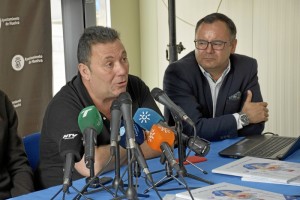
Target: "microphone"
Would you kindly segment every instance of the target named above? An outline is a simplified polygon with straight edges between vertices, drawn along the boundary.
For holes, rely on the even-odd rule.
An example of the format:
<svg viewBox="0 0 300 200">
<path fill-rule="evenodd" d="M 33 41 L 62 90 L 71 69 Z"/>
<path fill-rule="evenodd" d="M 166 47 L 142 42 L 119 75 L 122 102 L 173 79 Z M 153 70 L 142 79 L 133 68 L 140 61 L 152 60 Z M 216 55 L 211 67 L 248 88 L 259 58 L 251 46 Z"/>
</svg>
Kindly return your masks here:
<svg viewBox="0 0 300 200">
<path fill-rule="evenodd" d="M 147 166 L 140 158 L 141 156 L 144 157 L 141 150 L 139 146 L 141 144 L 145 141 L 145 138 L 143 130 L 138 124 L 134 123 L 133 122 L 135 135 L 136 148 L 138 152 L 134 152 L 139 154 L 137 155 L 142 155 L 137 158 L 141 160 L 139 161 L 135 161 L 134 164 L 134 175 L 135 177 L 139 177 L 141 173 L 140 172 L 140 165 L 137 163 L 143 163 L 144 167 L 143 168 L 147 167 Z M 121 136 L 119 144 L 124 148 L 126 148 L 126 131 L 124 126 L 122 125 L 120 129 L 120 136 Z"/>
<path fill-rule="evenodd" d="M 139 126 L 148 131 L 150 131 L 151 128 L 153 124 L 158 124 L 156 123 L 164 122 L 165 121 L 163 117 L 155 111 L 149 108 L 138 108 L 133 118 L 134 122 L 138 124 Z"/>
<path fill-rule="evenodd" d="M 195 126 L 194 122 L 189 118 L 185 112 L 170 99 L 164 91 L 158 88 L 153 88 L 151 92 L 152 97 L 157 101 L 167 107 L 175 117 L 173 116 L 174 118 L 178 117 L 182 120 L 186 122 L 193 127 Z"/>
<path fill-rule="evenodd" d="M 120 103 L 120 109 L 122 112 L 124 125 L 126 132 L 126 134 L 128 138 L 128 143 L 130 144 L 127 144 L 130 149 L 134 149 L 135 147 L 135 137 L 133 128 L 132 111 L 132 102 L 131 97 L 128 92 L 124 92 L 119 95 L 118 99 Z"/>
<path fill-rule="evenodd" d="M 159 114 L 153 110 L 149 108 L 138 108 L 133 118 L 135 123 L 136 123 L 141 127 L 146 130 L 150 130 L 153 124 L 158 124 L 164 127 L 171 129 L 175 134 L 177 137 L 177 134 L 175 130 L 167 126 L 168 125 L 164 122 L 164 118 Z M 196 137 L 192 136 L 190 137 L 185 134 L 182 133 L 182 141 L 183 145 L 184 145 L 192 150 L 196 155 L 201 156 L 206 156 L 210 149 L 210 144 L 211 143 L 206 140 L 202 139 L 197 136 Z"/>
<path fill-rule="evenodd" d="M 171 167 L 175 169 L 177 173 L 181 173 L 181 170 L 179 164 L 177 163 L 172 151 L 171 148 L 174 144 L 175 136 L 174 132 L 170 129 L 157 124 L 154 124 L 151 129 L 146 135 L 147 135 L 147 143 L 152 149 L 163 153 Z"/>
<path fill-rule="evenodd" d="M 63 189 L 64 193 L 68 191 L 68 189 L 72 184 L 72 175 L 73 169 L 75 162 L 79 162 L 80 161 L 82 157 L 84 152 L 83 153 L 82 135 L 78 132 L 71 132 L 73 133 L 64 134 L 59 143 L 59 148 L 60 156 L 66 160 L 65 163 L 64 168 L 63 185 Z"/>
<path fill-rule="evenodd" d="M 154 181 L 153 180 L 147 164 L 145 160 L 144 156 L 139 146 L 136 145 L 134 130 L 134 128 L 132 116 L 132 102 L 130 94 L 128 92 L 124 92 L 119 95 L 118 99 L 121 105 L 120 109 L 121 109 L 123 116 L 123 120 L 127 138 L 126 142 L 128 142 L 127 147 L 132 150 L 132 152 L 138 162 L 138 163 L 143 170 L 147 177 L 152 183 Z"/>
<path fill-rule="evenodd" d="M 114 155 L 115 155 L 118 143 L 120 141 L 120 137 L 119 133 L 121 122 L 122 113 L 120 109 L 120 103 L 118 100 L 114 100 L 112 104 L 110 109 L 111 115 L 111 120 L 110 124 L 111 132 L 110 142 L 111 148 L 111 154 Z"/>
<path fill-rule="evenodd" d="M 85 108 L 79 113 L 78 120 L 78 124 L 80 129 L 83 134 L 84 147 L 85 151 L 85 161 L 86 167 L 90 169 L 94 162 L 95 152 L 95 146 L 97 143 L 97 135 L 99 135 L 102 130 L 103 126 L 103 122 L 99 112 L 95 106 L 89 106 Z"/>
<path fill-rule="evenodd" d="M 210 150 L 210 142 L 202 138 L 197 137 L 199 136 L 193 137 L 195 136 L 188 137 L 187 135 L 183 134 L 182 135 L 182 140 L 185 146 L 186 146 L 192 150 L 197 156 L 200 156 L 205 157 L 208 153 Z"/>
<path fill-rule="evenodd" d="M 145 138 L 143 130 L 138 124 L 134 122 L 133 125 L 134 129 L 135 139 L 136 144 L 140 145 L 141 144 L 145 141 Z M 119 144 L 124 148 L 126 148 L 126 131 L 124 126 L 122 122 L 121 121 L 120 134 L 120 140 Z"/>
<path fill-rule="evenodd" d="M 115 189 L 119 188 L 123 189 L 123 181 L 120 177 L 120 150 L 119 145 L 120 137 L 119 133 L 121 122 L 122 113 L 120 109 L 120 103 L 117 99 L 112 102 L 112 104 L 110 109 L 111 115 L 111 120 L 110 124 L 111 134 L 110 141 L 111 149 L 110 147 L 111 156 L 115 156 L 115 176 L 113 180 L 112 187 Z"/>
</svg>

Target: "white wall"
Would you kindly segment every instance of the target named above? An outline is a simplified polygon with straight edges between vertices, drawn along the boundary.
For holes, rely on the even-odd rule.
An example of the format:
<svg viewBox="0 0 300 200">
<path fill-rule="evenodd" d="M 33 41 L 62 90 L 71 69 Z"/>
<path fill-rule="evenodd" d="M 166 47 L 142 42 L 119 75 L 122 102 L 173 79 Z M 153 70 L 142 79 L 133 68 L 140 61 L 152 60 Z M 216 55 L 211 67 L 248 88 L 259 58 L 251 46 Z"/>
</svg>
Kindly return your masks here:
<svg viewBox="0 0 300 200">
<path fill-rule="evenodd" d="M 237 34 L 238 44 L 236 52 L 256 58 L 259 65 L 259 79 L 264 100 L 269 103 L 270 115 L 269 120 L 266 125 L 265 131 L 270 131 L 280 135 L 295 136 L 300 136 L 300 83 L 299 79 L 300 75 L 300 25 L 298 20 L 300 19 L 300 0 L 186 0 L 176 0 L 177 30 L 177 43 L 182 42 L 186 49 L 182 53 L 178 55 L 179 59 L 190 51 L 194 49 L 193 43 L 194 37 L 194 26 L 199 19 L 206 15 L 217 11 L 219 6 L 219 12 L 226 14 L 235 22 L 238 32 Z M 156 87 L 162 88 L 163 74 L 169 62 L 164 58 L 168 42 L 168 17 L 167 0 L 140 0 L 141 48 L 142 78 L 151 88 Z"/>
</svg>

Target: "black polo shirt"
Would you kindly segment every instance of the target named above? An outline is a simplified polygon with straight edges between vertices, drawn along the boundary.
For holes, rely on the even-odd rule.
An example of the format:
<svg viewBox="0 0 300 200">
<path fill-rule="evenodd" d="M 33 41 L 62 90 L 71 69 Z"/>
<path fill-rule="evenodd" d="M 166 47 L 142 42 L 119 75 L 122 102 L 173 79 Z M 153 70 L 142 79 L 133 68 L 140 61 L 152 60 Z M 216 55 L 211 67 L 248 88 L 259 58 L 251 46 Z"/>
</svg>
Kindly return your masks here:
<svg viewBox="0 0 300 200">
<path fill-rule="evenodd" d="M 50 102 L 45 113 L 43 123 L 41 134 L 40 151 L 40 164 L 38 168 L 38 180 L 40 183 L 41 188 L 47 188 L 54 185 L 62 184 L 63 178 L 63 167 L 66 160 L 59 155 L 59 142 L 64 134 L 70 133 L 76 131 L 80 131 L 78 124 L 78 116 L 81 110 L 88 106 L 93 105 L 93 103 L 87 91 L 82 82 L 80 74 L 78 74 L 57 93 Z M 150 93 L 148 86 L 139 78 L 130 74 L 128 78 L 127 92 L 131 95 L 132 101 L 132 113 L 135 113 L 138 108 L 143 107 L 150 108 L 161 114 L 161 113 Z M 104 124 L 103 130 L 97 137 L 97 145 L 104 145 L 110 143 L 110 124 L 108 119 L 101 113 Z M 73 174 L 73 180 L 75 180 L 83 177 L 75 170 Z"/>
</svg>

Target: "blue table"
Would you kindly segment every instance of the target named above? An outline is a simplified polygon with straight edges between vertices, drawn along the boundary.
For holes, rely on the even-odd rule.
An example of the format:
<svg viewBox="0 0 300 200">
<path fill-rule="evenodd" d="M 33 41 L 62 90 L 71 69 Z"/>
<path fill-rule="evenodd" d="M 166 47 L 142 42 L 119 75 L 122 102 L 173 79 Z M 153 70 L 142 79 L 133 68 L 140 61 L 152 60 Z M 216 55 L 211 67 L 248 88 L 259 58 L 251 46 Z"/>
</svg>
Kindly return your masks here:
<svg viewBox="0 0 300 200">
<path fill-rule="evenodd" d="M 292 186 L 276 184 L 272 184 L 251 182 L 241 181 L 240 177 L 236 177 L 227 175 L 215 174 L 211 172 L 212 169 L 228 163 L 235 159 L 219 157 L 218 152 L 228 146 L 238 141 L 240 138 L 237 139 L 229 139 L 222 141 L 212 143 L 210 151 L 206 157 L 207 161 L 196 164 L 199 167 L 208 172 L 208 174 L 204 174 L 198 169 L 190 165 L 186 165 L 187 172 L 207 180 L 215 183 L 226 182 L 274 192 L 290 195 L 300 195 L 300 186 Z M 18 197 L 12 199 L 18 200 L 23 199 L 38 200 L 51 198 L 60 190 L 62 186 L 56 186 L 50 188 Z M 100 191 L 85 196 L 92 199 L 113 199 L 112 195 L 106 191 Z M 164 165 L 161 165 L 158 158 L 147 161 L 149 168 L 152 172 L 164 169 Z M 190 188 L 207 186 L 207 183 L 199 181 L 186 177 L 184 178 Z M 149 187 L 146 183 L 144 177 L 139 177 L 138 182 L 139 186 L 137 192 L 141 194 Z M 158 188 L 163 189 L 178 188 L 183 187 L 175 180 L 171 180 L 171 181 Z M 286 159 L 285 161 L 300 162 L 300 149 Z M 81 179 L 73 182 L 73 186 L 80 191 L 85 184 L 85 180 Z M 186 189 L 178 189 L 180 190 L 164 191 L 158 191 L 162 198 L 167 194 L 174 194 L 179 192 L 186 191 Z M 161 172 L 153 174 L 154 181 L 156 182 L 161 179 L 166 175 L 165 171 L 161 171 Z M 154 190 L 150 190 L 149 197 L 142 197 L 138 199 L 159 199 Z M 70 194 L 65 194 L 65 199 L 73 199 L 77 192 L 70 187 Z M 108 176 L 114 178 L 114 172 L 108 172 L 102 176 Z M 54 199 L 62 199 L 62 192 Z M 121 173 L 126 169 L 123 166 Z"/>
</svg>

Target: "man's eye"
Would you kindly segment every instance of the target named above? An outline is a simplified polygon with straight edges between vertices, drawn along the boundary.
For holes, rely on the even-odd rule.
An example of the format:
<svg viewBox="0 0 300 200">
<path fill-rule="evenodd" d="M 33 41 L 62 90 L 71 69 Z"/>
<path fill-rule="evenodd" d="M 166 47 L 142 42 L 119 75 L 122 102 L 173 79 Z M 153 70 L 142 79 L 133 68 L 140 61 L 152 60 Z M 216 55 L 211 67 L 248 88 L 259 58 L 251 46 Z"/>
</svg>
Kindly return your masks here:
<svg viewBox="0 0 300 200">
<path fill-rule="evenodd" d="M 123 57 L 122 60 L 123 62 L 127 62 L 128 58 L 127 57 Z"/>
<path fill-rule="evenodd" d="M 107 63 L 106 66 L 106 67 L 111 68 L 113 67 L 113 63 L 109 62 L 111 63 Z"/>
<path fill-rule="evenodd" d="M 215 46 L 219 46 L 223 45 L 223 42 L 213 42 L 211 43 Z"/>
<path fill-rule="evenodd" d="M 207 45 L 207 42 L 203 41 L 199 41 L 198 44 L 201 45 Z"/>
</svg>

